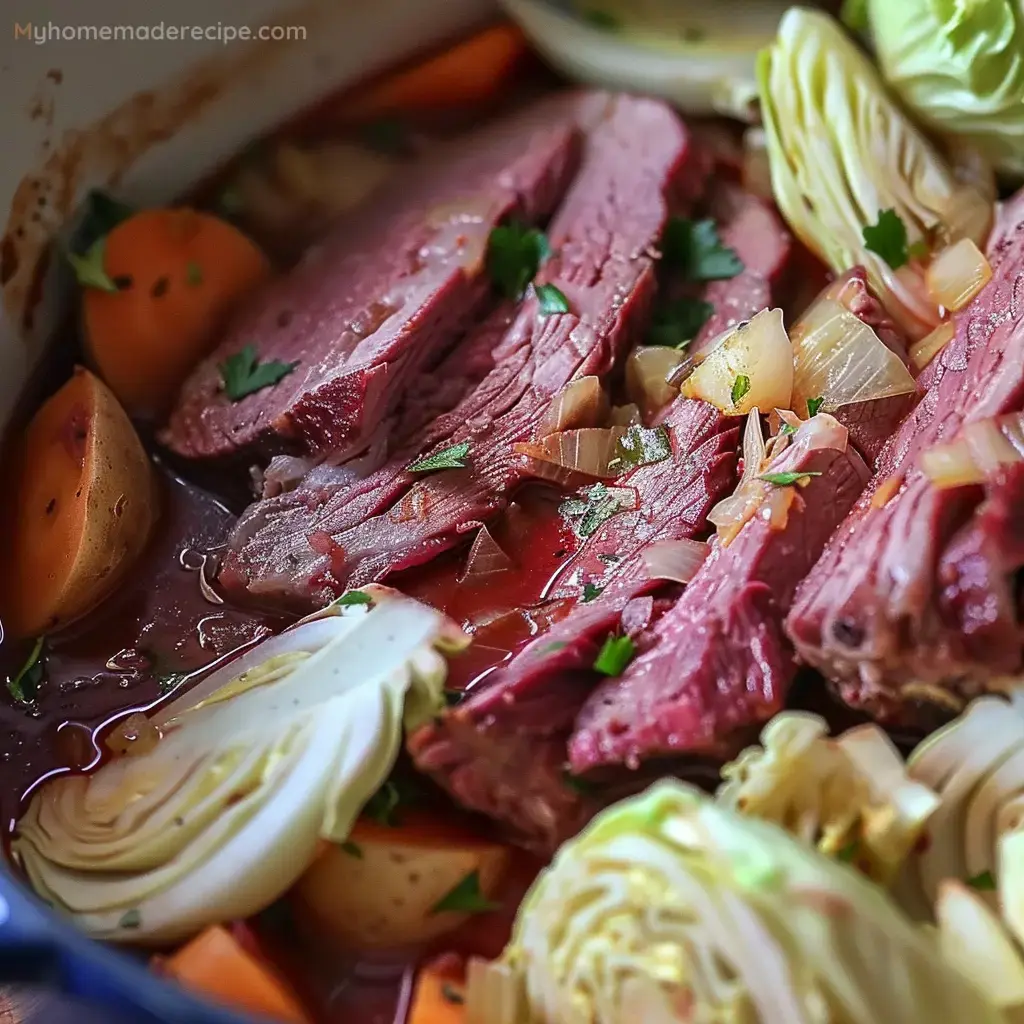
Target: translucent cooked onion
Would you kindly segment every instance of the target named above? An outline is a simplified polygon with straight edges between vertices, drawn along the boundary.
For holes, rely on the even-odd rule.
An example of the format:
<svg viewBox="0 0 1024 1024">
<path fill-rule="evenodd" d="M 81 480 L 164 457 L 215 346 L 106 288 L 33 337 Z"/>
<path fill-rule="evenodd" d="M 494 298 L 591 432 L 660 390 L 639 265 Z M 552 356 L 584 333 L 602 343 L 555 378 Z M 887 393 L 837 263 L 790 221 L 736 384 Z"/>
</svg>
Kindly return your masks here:
<svg viewBox="0 0 1024 1024">
<path fill-rule="evenodd" d="M 955 312 L 964 308 L 984 287 L 992 278 L 992 268 L 984 255 L 970 238 L 962 238 L 937 254 L 926 271 L 926 283 L 930 295 L 937 304 Z"/>
<path fill-rule="evenodd" d="M 826 295 L 816 300 L 790 332 L 794 356 L 793 408 L 803 413 L 809 400 L 823 398 L 825 410 L 835 409 L 846 405 L 912 393 L 916 386 L 913 378 L 898 356 L 884 343 L 870 327 L 838 301 Z"/>
<path fill-rule="evenodd" d="M 920 459 L 920 468 L 935 486 L 941 489 L 950 489 L 984 482 L 985 475 L 974 462 L 970 452 L 962 441 L 947 445 L 937 446 L 922 452 Z"/>
<path fill-rule="evenodd" d="M 749 321 L 732 328 L 718 346 L 713 349 L 684 383 L 682 392 L 686 397 L 704 399 L 729 415 L 744 415 L 754 408 L 790 407 L 794 376 L 793 349 L 783 323 L 783 315 L 781 309 L 764 309 Z"/>
<path fill-rule="evenodd" d="M 1024 413 L 1014 413 L 1002 417 L 967 423 L 960 437 L 950 443 L 933 447 L 923 452 L 920 458 L 921 469 L 938 488 L 945 489 L 982 483 L 1001 469 L 1024 460 Z"/>
<path fill-rule="evenodd" d="M 115 754 L 131 756 L 137 756 L 149 753 L 159 742 L 160 732 L 157 726 L 142 713 L 134 713 L 117 722 L 105 741 L 107 747 Z"/>
<path fill-rule="evenodd" d="M 684 353 L 668 346 L 640 346 L 633 349 L 627 358 L 625 370 L 626 389 L 629 399 L 639 407 L 645 418 L 651 418 L 672 401 L 678 395 L 678 388 L 668 383 L 668 379 L 685 359 Z"/>
<path fill-rule="evenodd" d="M 643 549 L 642 556 L 650 579 L 667 580 L 685 584 L 690 582 L 708 555 L 709 549 L 708 543 L 686 539 L 657 541 Z"/>
<path fill-rule="evenodd" d="M 547 462 L 573 473 L 579 473 L 596 478 L 614 477 L 617 473 L 609 466 L 617 456 L 617 444 L 626 430 L 620 427 L 604 428 L 585 428 L 561 431 L 547 436 L 535 444 L 517 444 L 512 447 L 519 454 L 526 455 L 540 462 Z"/>
<path fill-rule="evenodd" d="M 909 351 L 909 357 L 912 364 L 919 371 L 924 369 L 949 343 L 955 335 L 955 325 L 951 320 L 941 324 L 911 347 Z"/>
<path fill-rule="evenodd" d="M 459 582 L 468 579 L 510 570 L 515 564 L 493 537 L 485 524 L 479 529 L 468 554 L 465 572 L 460 578 Z"/>
<path fill-rule="evenodd" d="M 634 425 L 640 425 L 642 421 L 640 410 L 636 404 L 632 403 L 612 407 L 608 417 L 608 425 L 614 427 L 622 427 L 627 428 Z"/>
<path fill-rule="evenodd" d="M 553 399 L 538 428 L 537 436 L 541 439 L 557 432 L 576 429 L 602 426 L 608 413 L 608 399 L 597 376 L 588 375 L 570 382 Z"/>
<path fill-rule="evenodd" d="M 708 515 L 708 520 L 717 527 L 719 540 L 727 546 L 742 527 L 754 514 L 764 499 L 767 489 L 765 482 L 758 479 L 766 454 L 766 448 L 763 436 L 759 410 L 755 407 L 748 415 L 743 437 L 743 471 L 736 489 L 732 495 L 717 503 Z"/>
</svg>

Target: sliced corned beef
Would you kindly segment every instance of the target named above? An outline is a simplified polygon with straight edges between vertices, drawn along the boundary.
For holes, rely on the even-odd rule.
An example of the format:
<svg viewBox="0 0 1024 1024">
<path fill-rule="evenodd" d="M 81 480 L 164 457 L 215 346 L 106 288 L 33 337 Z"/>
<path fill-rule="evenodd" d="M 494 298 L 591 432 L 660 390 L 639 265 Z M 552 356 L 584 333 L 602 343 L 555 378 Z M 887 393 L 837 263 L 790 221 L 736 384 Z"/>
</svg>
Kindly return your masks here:
<svg viewBox="0 0 1024 1024">
<path fill-rule="evenodd" d="M 462 805 L 487 814 L 511 826 L 522 842 L 549 850 L 581 827 L 597 806 L 566 775 L 566 744 L 577 714 L 594 684 L 593 663 L 603 641 L 612 632 L 643 633 L 651 614 L 651 598 L 642 596 L 660 585 L 647 574 L 641 552 L 652 542 L 694 537 L 705 529 L 708 510 L 731 488 L 735 477 L 737 427 L 707 403 L 679 399 L 669 408 L 663 422 L 671 440 L 672 458 L 637 468 L 620 483 L 636 492 L 636 507 L 615 514 L 590 536 L 553 586 L 554 595 L 579 595 L 584 584 L 602 589 L 591 601 L 577 604 L 568 615 L 492 674 L 461 704 L 410 737 L 409 747 L 419 768 L 435 777 Z"/>
<path fill-rule="evenodd" d="M 1001 595 L 1012 592 L 1012 576 L 1019 563 L 1012 548 L 1001 549 L 1007 534 L 997 527 L 999 502 L 982 504 L 983 488 L 939 489 L 917 466 L 922 451 L 954 439 L 963 424 L 1022 409 L 1024 402 L 1024 205 L 1019 200 L 1010 206 L 1019 212 L 1015 228 L 1005 223 L 988 251 L 994 279 L 956 320 L 956 336 L 928 369 L 928 391 L 883 452 L 874 481 L 830 543 L 798 593 L 786 626 L 801 656 L 836 682 L 845 701 L 892 719 L 913 711 L 902 704 L 921 697 L 927 687 L 945 687 L 956 696 L 968 696 L 983 688 L 993 676 L 1021 669 L 1020 608 Z M 959 581 L 988 572 L 1003 585 L 987 591 Z M 960 586 L 976 594 L 965 606 L 955 595 Z M 980 629 L 989 637 L 984 644 L 971 639 Z"/>
<path fill-rule="evenodd" d="M 781 511 L 766 502 L 726 546 L 715 539 L 712 552 L 675 605 L 654 624 L 654 642 L 629 665 L 621 676 L 603 681 L 586 699 L 569 746 L 571 768 L 577 773 L 613 763 L 636 767 L 642 760 L 668 755 L 727 757 L 764 722 L 781 709 L 795 669 L 781 626 L 799 581 L 812 566 L 837 523 L 847 514 L 870 475 L 861 458 L 847 443 L 847 430 L 823 413 L 799 427 L 790 447 L 771 460 L 766 473 L 822 473 L 769 493 L 785 498 Z"/>
<path fill-rule="evenodd" d="M 616 96 L 607 101 L 603 119 L 588 134 L 581 170 L 549 232 L 553 255 L 542 271 L 544 279 L 557 285 L 568 299 L 571 312 L 541 317 L 534 293 L 525 298 L 495 353 L 494 370 L 453 409 L 430 424 L 417 452 L 401 452 L 374 474 L 343 487 L 303 486 L 250 510 L 238 523 L 220 579 L 230 591 L 301 605 L 312 605 L 346 589 L 426 561 L 455 544 L 507 504 L 508 494 L 525 476 L 525 461 L 512 450 L 515 443 L 529 440 L 553 396 L 574 376 L 604 373 L 643 329 L 654 286 L 653 252 L 676 194 L 692 187 L 687 180 L 691 149 L 684 126 L 665 104 L 650 100 Z M 405 468 L 416 454 L 428 455 L 464 443 L 469 444 L 468 466 L 417 477 Z"/>
<path fill-rule="evenodd" d="M 358 449 L 394 405 L 418 370 L 434 361 L 477 316 L 490 291 L 482 263 L 490 230 L 509 214 L 534 222 L 549 216 L 564 193 L 579 162 L 579 106 L 593 101 L 558 97 L 443 148 L 333 228 L 326 241 L 241 311 L 216 349 L 187 379 L 161 440 L 179 455 L 195 458 L 247 452 L 316 454 Z M 224 393 L 219 365 L 251 344 L 260 362 L 298 363 L 280 382 L 234 402 Z"/>
</svg>

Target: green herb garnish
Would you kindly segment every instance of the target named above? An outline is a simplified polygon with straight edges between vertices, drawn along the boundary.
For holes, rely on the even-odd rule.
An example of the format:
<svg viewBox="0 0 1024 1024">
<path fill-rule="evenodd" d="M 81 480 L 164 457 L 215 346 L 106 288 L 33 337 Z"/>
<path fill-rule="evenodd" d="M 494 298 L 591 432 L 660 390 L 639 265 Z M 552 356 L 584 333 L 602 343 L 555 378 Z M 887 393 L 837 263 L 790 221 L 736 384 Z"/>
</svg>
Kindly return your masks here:
<svg viewBox="0 0 1024 1024">
<path fill-rule="evenodd" d="M 535 276 L 540 266 L 550 255 L 550 247 L 544 232 L 516 222 L 494 228 L 490 233 L 486 262 L 489 277 L 499 292 L 508 298 L 519 299 Z"/>
<path fill-rule="evenodd" d="M 298 362 L 287 363 L 278 361 L 260 363 L 255 346 L 248 344 L 240 352 L 230 356 L 218 366 L 222 379 L 224 392 L 233 403 L 264 388 L 274 385 L 294 370 Z"/>
<path fill-rule="evenodd" d="M 352 590 L 346 592 L 334 601 L 333 606 L 342 607 L 372 604 L 373 600 L 372 596 L 361 590 Z"/>
<path fill-rule="evenodd" d="M 543 656 L 559 652 L 568 646 L 566 642 L 560 641 L 552 641 L 538 649 L 538 655 Z"/>
<path fill-rule="evenodd" d="M 595 670 L 605 675 L 613 677 L 619 676 L 624 669 L 632 659 L 635 653 L 635 645 L 631 637 L 610 635 L 606 639 L 598 655 L 593 664 Z"/>
<path fill-rule="evenodd" d="M 869 27 L 869 20 L 867 0 L 843 0 L 840 12 L 840 18 L 842 22 L 850 31 L 855 33 L 866 32 Z"/>
<path fill-rule="evenodd" d="M 407 471 L 413 473 L 425 473 L 449 469 L 462 469 L 467 467 L 467 461 L 470 451 L 469 442 L 462 442 L 437 451 L 433 454 L 414 461 L 407 467 Z"/>
<path fill-rule="evenodd" d="M 750 391 L 750 381 L 749 376 L 741 374 L 736 377 L 731 390 L 731 400 L 733 405 L 737 405 Z"/>
<path fill-rule="evenodd" d="M 986 870 L 968 879 L 967 884 L 977 891 L 995 891 L 997 887 L 995 879 L 991 871 Z"/>
<path fill-rule="evenodd" d="M 667 264 L 680 270 L 688 280 L 697 282 L 730 279 L 742 273 L 744 265 L 734 250 L 723 245 L 713 220 L 694 221 L 678 217 L 672 217 L 667 224 L 662 242 L 663 258 Z"/>
<path fill-rule="evenodd" d="M 192 286 L 199 286 L 203 281 L 203 274 L 200 265 L 194 261 L 188 261 L 186 268 L 186 279 L 188 284 Z"/>
<path fill-rule="evenodd" d="M 187 678 L 187 673 L 177 672 L 168 672 L 157 677 L 157 681 L 160 695 L 165 696 L 178 687 Z"/>
<path fill-rule="evenodd" d="M 87 254 L 99 241 L 104 239 L 116 226 L 134 215 L 135 209 L 113 198 L 101 190 L 95 189 L 89 192 L 83 205 L 83 211 L 77 226 L 68 240 L 68 252 L 81 256 Z"/>
<path fill-rule="evenodd" d="M 85 253 L 80 255 L 69 251 L 67 257 L 74 271 L 77 282 L 83 287 L 91 288 L 111 293 L 119 291 L 118 285 L 109 275 L 104 267 L 105 247 L 105 239 L 101 238 L 92 245 Z"/>
<path fill-rule="evenodd" d="M 853 862 L 858 851 L 859 843 L 858 839 L 853 839 L 837 852 L 836 857 L 840 862 L 849 863 Z"/>
<path fill-rule="evenodd" d="M 682 298 L 656 308 L 645 340 L 647 344 L 681 349 L 688 345 L 699 332 L 714 311 L 713 305 L 703 300 L 691 298 Z"/>
<path fill-rule="evenodd" d="M 138 909 L 130 909 L 123 914 L 119 921 L 119 927 L 123 929 L 136 929 L 140 927 L 142 923 L 141 914 Z"/>
<path fill-rule="evenodd" d="M 817 415 L 824 402 L 824 397 L 818 397 L 816 398 L 811 398 L 807 400 L 807 407 L 808 417 L 811 418 Z"/>
<path fill-rule="evenodd" d="M 40 636 L 36 640 L 26 661 L 14 677 L 8 679 L 7 688 L 14 699 L 20 703 L 28 704 L 35 700 L 44 672 L 42 657 L 46 637 Z"/>
<path fill-rule="evenodd" d="M 357 859 L 363 859 L 363 853 L 359 845 L 349 840 L 347 840 L 340 844 L 340 847 L 343 852 Z"/>
<path fill-rule="evenodd" d="M 569 788 L 581 795 L 586 796 L 592 795 L 598 792 L 598 787 L 586 780 L 572 774 L 568 768 L 564 768 L 562 774 L 563 783 Z"/>
<path fill-rule="evenodd" d="M 587 493 L 586 499 L 570 498 L 563 502 L 559 510 L 565 518 L 578 520 L 575 525 L 575 531 L 579 537 L 584 538 L 591 536 L 610 518 L 625 508 L 625 504 L 619 496 L 611 493 L 603 483 L 593 484 Z"/>
<path fill-rule="evenodd" d="M 910 257 L 908 250 L 908 238 L 906 226 L 894 209 L 880 211 L 876 224 L 863 227 L 862 234 L 865 247 L 878 255 L 894 270 L 907 264 Z"/>
<path fill-rule="evenodd" d="M 498 909 L 501 905 L 485 898 L 481 891 L 478 871 L 473 870 L 431 908 L 430 914 L 449 912 L 462 913 L 483 913 Z"/>
<path fill-rule="evenodd" d="M 367 802 L 363 809 L 364 816 L 382 825 L 389 827 L 397 827 L 395 812 L 401 802 L 401 796 L 398 788 L 392 780 L 386 780 Z"/>
<path fill-rule="evenodd" d="M 534 289 L 538 299 L 539 315 L 548 316 L 570 312 L 568 301 L 564 293 L 553 284 L 535 284 Z"/>
<path fill-rule="evenodd" d="M 453 1005 L 464 1005 L 466 999 L 461 992 L 448 983 L 444 983 L 441 987 L 441 993 L 445 1001 Z"/>
<path fill-rule="evenodd" d="M 762 480 L 777 486 L 791 486 L 803 480 L 815 477 L 819 477 L 823 473 L 816 471 L 787 471 L 789 472 L 767 473 L 759 476 L 758 479 Z"/>
<path fill-rule="evenodd" d="M 666 427 L 661 426 L 649 428 L 634 423 L 620 439 L 617 446 L 617 454 L 622 463 L 631 468 L 657 463 L 671 457 L 672 451 L 670 436 Z"/>
<path fill-rule="evenodd" d="M 621 28 L 621 21 L 613 14 L 599 8 L 588 8 L 581 12 L 581 16 L 586 23 L 596 28 L 606 31 L 616 31 Z"/>
<path fill-rule="evenodd" d="M 604 587 L 591 583 L 586 583 L 583 588 L 582 603 L 588 603 L 598 597 L 603 591 Z"/>
</svg>

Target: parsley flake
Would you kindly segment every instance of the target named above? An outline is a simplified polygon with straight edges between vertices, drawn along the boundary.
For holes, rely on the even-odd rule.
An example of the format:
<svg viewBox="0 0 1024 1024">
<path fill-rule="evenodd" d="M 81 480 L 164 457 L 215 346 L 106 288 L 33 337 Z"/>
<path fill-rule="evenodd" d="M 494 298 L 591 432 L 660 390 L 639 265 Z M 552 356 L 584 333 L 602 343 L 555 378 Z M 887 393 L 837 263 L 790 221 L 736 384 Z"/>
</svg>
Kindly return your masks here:
<svg viewBox="0 0 1024 1024">
<path fill-rule="evenodd" d="M 117 225 L 130 218 L 136 212 L 133 208 L 115 199 L 100 189 L 92 189 L 86 197 L 81 217 L 68 242 L 69 251 L 80 256 L 89 252 L 97 242 L 104 239 Z"/>
<path fill-rule="evenodd" d="M 612 13 L 599 8 L 588 8 L 582 12 L 582 16 L 583 20 L 593 27 L 606 31 L 616 31 L 621 28 L 621 21 Z"/>
<path fill-rule="evenodd" d="M 575 525 L 575 531 L 579 537 L 584 538 L 591 536 L 607 521 L 626 507 L 620 497 L 611 493 L 603 483 L 593 484 L 587 493 L 586 499 L 572 498 L 565 500 L 559 510 L 563 517 L 578 520 Z"/>
<path fill-rule="evenodd" d="M 731 390 L 731 400 L 733 405 L 737 405 L 750 391 L 750 381 L 749 376 L 741 374 L 736 377 Z"/>
<path fill-rule="evenodd" d="M 444 983 L 441 987 L 441 994 L 445 1001 L 453 1005 L 461 1005 L 465 1004 L 465 997 L 459 990 L 449 983 Z"/>
<path fill-rule="evenodd" d="M 677 348 L 685 348 L 699 332 L 714 311 L 713 305 L 703 300 L 692 298 L 683 298 L 662 305 L 655 309 L 646 339 L 646 344 Z"/>
<path fill-rule="evenodd" d="M 401 807 L 407 807 L 415 803 L 421 794 L 415 785 L 408 780 L 400 778 L 386 780 L 363 807 L 362 815 L 379 824 L 388 827 L 399 827 L 401 823 L 398 812 Z"/>
<path fill-rule="evenodd" d="M 836 857 L 840 862 L 849 863 L 853 862 L 858 851 L 859 844 L 857 839 L 853 839 L 843 847 L 836 852 Z"/>
<path fill-rule="evenodd" d="M 363 590 L 352 590 L 346 592 L 333 602 L 333 606 L 342 607 L 364 605 L 372 604 L 373 598 Z"/>
<path fill-rule="evenodd" d="M 893 269 L 898 269 L 908 263 L 910 256 L 908 249 L 908 238 L 906 226 L 894 209 L 880 211 L 876 224 L 865 226 L 862 231 L 865 248 L 877 254 Z"/>
<path fill-rule="evenodd" d="M 597 598 L 603 591 L 604 587 L 588 582 L 583 586 L 582 603 L 588 603 Z"/>
<path fill-rule="evenodd" d="M 713 220 L 694 221 L 678 217 L 672 217 L 667 224 L 662 242 L 663 258 L 668 265 L 678 268 L 689 280 L 697 282 L 732 279 L 743 271 L 744 265 L 734 250 L 723 245 Z"/>
<path fill-rule="evenodd" d="M 119 927 L 123 929 L 136 929 L 141 927 L 142 921 L 141 914 L 138 909 L 130 909 L 123 914 L 119 921 Z"/>
<path fill-rule="evenodd" d="M 186 277 L 187 283 L 191 286 L 199 286 L 203 281 L 203 276 L 202 269 L 198 263 L 194 261 L 188 261 L 186 268 Z"/>
<path fill-rule="evenodd" d="M 438 451 L 415 461 L 406 468 L 409 473 L 426 473 L 449 469 L 462 469 L 467 468 L 467 461 L 470 451 L 469 442 L 461 442 Z"/>
<path fill-rule="evenodd" d="M 475 870 L 467 875 L 449 892 L 438 901 L 430 910 L 430 915 L 448 912 L 463 913 L 484 913 L 501 908 L 499 904 L 486 899 L 481 890 L 479 872 Z"/>
<path fill-rule="evenodd" d="M 83 254 L 77 254 L 73 252 L 68 252 L 67 257 L 74 271 L 77 282 L 83 287 L 113 293 L 119 290 L 117 283 L 110 277 L 104 266 L 105 248 L 105 238 L 100 238 Z"/>
<path fill-rule="evenodd" d="M 36 640 L 26 661 L 14 677 L 8 679 L 7 686 L 10 693 L 18 703 L 29 704 L 36 698 L 40 684 L 43 680 L 44 668 L 42 657 L 44 648 L 45 638 L 41 636 Z"/>
<path fill-rule="evenodd" d="M 567 788 L 571 789 L 583 796 L 593 795 L 599 790 L 594 784 L 571 773 L 569 769 L 565 768 L 562 773 L 563 782 Z"/>
<path fill-rule="evenodd" d="M 968 879 L 967 884 L 977 891 L 995 891 L 997 887 L 995 879 L 991 871 L 986 870 Z"/>
<path fill-rule="evenodd" d="M 619 676 L 632 659 L 635 653 L 635 645 L 631 637 L 609 635 L 605 641 L 593 664 L 595 670 L 605 675 L 613 677 Z"/>
<path fill-rule="evenodd" d="M 668 429 L 663 426 L 649 428 L 634 423 L 618 441 L 617 450 L 618 457 L 624 465 L 633 468 L 652 464 L 671 458 L 672 450 Z"/>
<path fill-rule="evenodd" d="M 341 850 L 348 855 L 358 859 L 363 859 L 363 853 L 361 847 L 350 840 L 347 840 L 340 844 Z"/>
<path fill-rule="evenodd" d="M 294 370 L 298 362 L 287 363 L 278 361 L 260 363 L 255 346 L 248 344 L 239 352 L 230 356 L 218 366 L 223 383 L 223 391 L 232 402 L 236 402 L 245 397 L 277 383 Z"/>
<path fill-rule="evenodd" d="M 813 477 L 819 477 L 823 474 L 819 471 L 787 471 L 789 472 L 766 473 L 757 478 L 777 486 L 790 486 L 798 483 Z"/>
<path fill-rule="evenodd" d="M 543 317 L 570 312 L 568 301 L 563 292 L 553 284 L 534 284 L 534 290 L 538 299 L 539 315 Z"/>
<path fill-rule="evenodd" d="M 535 276 L 540 266 L 550 255 L 550 247 L 544 232 L 516 222 L 493 228 L 489 236 L 486 264 L 489 277 L 499 292 L 508 298 L 519 299 Z"/>
<path fill-rule="evenodd" d="M 869 27 L 869 18 L 867 0 L 843 0 L 840 12 L 840 18 L 842 22 L 850 31 L 855 33 L 866 32 Z"/>
<path fill-rule="evenodd" d="M 780 428 L 779 431 L 780 436 L 785 436 L 795 434 L 796 430 L 790 423 L 783 423 Z"/>
<path fill-rule="evenodd" d="M 824 397 L 819 397 L 815 398 L 811 398 L 807 400 L 807 407 L 808 417 L 811 418 L 815 416 L 819 411 L 824 403 Z"/>
</svg>

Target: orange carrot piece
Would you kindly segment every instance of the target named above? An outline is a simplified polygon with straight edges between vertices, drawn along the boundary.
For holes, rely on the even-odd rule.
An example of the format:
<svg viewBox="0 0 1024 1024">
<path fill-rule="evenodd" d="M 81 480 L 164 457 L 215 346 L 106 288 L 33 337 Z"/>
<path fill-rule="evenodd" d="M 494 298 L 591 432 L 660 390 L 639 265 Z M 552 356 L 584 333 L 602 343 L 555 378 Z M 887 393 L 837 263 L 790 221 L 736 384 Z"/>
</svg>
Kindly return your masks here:
<svg viewBox="0 0 1024 1024">
<path fill-rule="evenodd" d="M 113 291 L 86 286 L 83 295 L 86 350 L 99 373 L 130 414 L 154 417 L 165 411 L 188 372 L 213 347 L 226 316 L 247 293 L 270 277 L 270 264 L 260 249 L 235 227 L 212 215 L 185 208 L 143 210 L 117 225 L 104 240 L 103 270 L 118 289 Z"/>
<path fill-rule="evenodd" d="M 407 1024 L 463 1024 L 465 1017 L 464 995 L 465 989 L 463 981 L 446 968 L 445 962 L 443 958 L 435 964 L 428 964 L 419 970 Z"/>
<path fill-rule="evenodd" d="M 282 981 L 276 977 L 270 968 L 245 951 L 225 928 L 213 925 L 168 958 L 157 960 L 158 971 L 171 977 L 193 992 L 242 1011 L 261 1015 L 284 1024 L 311 1024 L 308 1017 Z"/>
<path fill-rule="evenodd" d="M 404 113 L 448 108 L 485 102 L 496 97 L 528 50 L 525 38 L 517 26 L 503 22 L 484 30 L 444 52 L 419 64 L 385 77 L 352 94 L 345 102 L 345 120 L 358 122 Z"/>
</svg>

